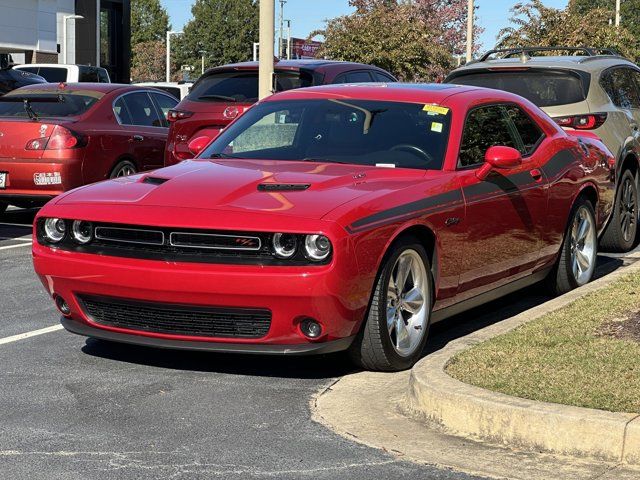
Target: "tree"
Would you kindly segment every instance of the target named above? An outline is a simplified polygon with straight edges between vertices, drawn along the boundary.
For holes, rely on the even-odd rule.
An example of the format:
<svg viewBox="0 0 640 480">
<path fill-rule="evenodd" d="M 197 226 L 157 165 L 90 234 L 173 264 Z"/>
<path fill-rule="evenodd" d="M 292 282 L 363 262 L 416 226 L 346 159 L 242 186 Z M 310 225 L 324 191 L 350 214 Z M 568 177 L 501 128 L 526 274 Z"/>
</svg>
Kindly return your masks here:
<svg viewBox="0 0 640 480">
<path fill-rule="evenodd" d="M 131 47 L 132 51 L 131 68 L 131 78 L 136 81 L 151 80 L 161 80 L 164 76 L 164 53 L 166 33 L 171 28 L 167 12 L 161 5 L 159 0 L 131 0 Z"/>
<path fill-rule="evenodd" d="M 373 64 L 389 71 L 404 81 L 428 81 L 442 79 L 453 66 L 453 54 L 463 50 L 466 39 L 462 25 L 466 25 L 466 0 L 350 0 L 350 5 L 356 9 L 354 13 L 328 20 L 324 29 L 312 32 L 311 36 L 322 35 L 326 41 L 318 54 L 329 58 Z"/>
<path fill-rule="evenodd" d="M 192 65 L 198 70 L 203 52 L 205 57 L 205 65 L 214 66 L 252 59 L 253 43 L 258 41 L 259 33 L 259 14 L 258 3 L 254 0 L 197 0 L 192 8 L 192 18 L 184 27 L 184 34 L 176 38 L 175 43 L 176 60 L 181 65 Z"/>
<path fill-rule="evenodd" d="M 544 6 L 541 0 L 533 0 L 528 3 L 518 3 L 512 9 L 513 15 L 510 21 L 515 25 L 499 31 L 498 46 L 504 48 L 523 46 L 591 46 L 603 48 L 613 48 L 629 58 L 637 58 L 639 53 L 636 40 L 633 34 L 623 27 L 617 28 L 609 23 L 609 11 L 601 9 L 595 9 L 580 13 L 570 7 L 559 9 Z"/>
<path fill-rule="evenodd" d="M 166 33 L 171 28 L 167 11 L 162 6 L 159 0 L 132 0 L 131 5 L 131 44 L 134 48 L 137 44 L 155 41 L 165 41 Z"/>
<path fill-rule="evenodd" d="M 165 73 L 165 42 L 161 41 L 153 40 L 151 41 L 138 43 L 132 47 L 132 54 L 136 62 L 132 62 L 131 77 L 132 81 L 140 82 L 143 81 L 164 81 Z"/>
</svg>

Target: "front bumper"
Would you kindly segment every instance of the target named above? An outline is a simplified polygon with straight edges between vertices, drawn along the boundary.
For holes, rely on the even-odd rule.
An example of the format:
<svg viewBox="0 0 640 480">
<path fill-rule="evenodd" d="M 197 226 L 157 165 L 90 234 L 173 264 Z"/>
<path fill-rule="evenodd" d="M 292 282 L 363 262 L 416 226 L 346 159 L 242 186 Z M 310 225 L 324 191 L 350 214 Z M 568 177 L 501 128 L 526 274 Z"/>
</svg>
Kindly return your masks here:
<svg viewBox="0 0 640 480">
<path fill-rule="evenodd" d="M 79 321 L 62 317 L 60 322 L 67 331 L 83 336 L 116 342 L 160 348 L 199 351 L 252 354 L 279 355 L 298 355 L 325 354 L 343 351 L 349 348 L 355 337 L 351 336 L 329 342 L 285 345 L 257 344 L 232 344 L 228 343 L 185 341 L 161 338 L 146 337 L 109 331 L 91 326 Z"/>
<path fill-rule="evenodd" d="M 34 243 L 33 250 L 35 270 L 50 295 L 60 295 L 71 308 L 70 318 L 64 320 L 63 324 L 68 330 L 82 335 L 124 342 L 168 348 L 284 354 L 325 353 L 348 348 L 362 321 L 369 300 L 359 280 L 353 255 L 337 253 L 332 264 L 307 267 L 181 263 L 114 257 L 57 250 Z M 106 296 L 126 300 L 211 307 L 268 309 L 271 313 L 271 321 L 267 334 L 260 338 L 228 337 L 208 337 L 162 333 L 109 326 L 97 322 L 84 310 L 78 295 Z M 316 320 L 323 326 L 323 333 L 319 339 L 309 340 L 300 331 L 300 322 L 308 316 Z"/>
</svg>

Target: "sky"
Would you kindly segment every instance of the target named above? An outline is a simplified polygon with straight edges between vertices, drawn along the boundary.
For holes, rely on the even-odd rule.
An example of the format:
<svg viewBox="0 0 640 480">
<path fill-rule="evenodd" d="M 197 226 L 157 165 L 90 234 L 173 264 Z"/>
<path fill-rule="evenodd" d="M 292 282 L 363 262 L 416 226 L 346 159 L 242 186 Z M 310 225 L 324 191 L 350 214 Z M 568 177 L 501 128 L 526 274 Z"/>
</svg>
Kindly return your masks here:
<svg viewBox="0 0 640 480">
<path fill-rule="evenodd" d="M 306 38 L 311 31 L 323 27 L 325 19 L 349 13 L 351 10 L 348 4 L 348 0 L 287 0 L 285 7 L 285 18 L 290 19 L 292 23 L 292 36 Z M 479 25 L 485 29 L 481 37 L 482 49 L 488 49 L 494 46 L 496 37 L 499 30 L 509 25 L 510 9 L 517 2 L 513 0 L 476 0 L 476 4 L 479 8 L 477 13 Z M 191 6 L 195 0 L 160 0 L 169 13 L 174 30 L 179 30 L 191 18 Z M 545 5 L 557 8 L 564 8 L 569 0 L 543 0 Z M 278 18 L 279 1 L 277 0 L 276 18 Z"/>
</svg>

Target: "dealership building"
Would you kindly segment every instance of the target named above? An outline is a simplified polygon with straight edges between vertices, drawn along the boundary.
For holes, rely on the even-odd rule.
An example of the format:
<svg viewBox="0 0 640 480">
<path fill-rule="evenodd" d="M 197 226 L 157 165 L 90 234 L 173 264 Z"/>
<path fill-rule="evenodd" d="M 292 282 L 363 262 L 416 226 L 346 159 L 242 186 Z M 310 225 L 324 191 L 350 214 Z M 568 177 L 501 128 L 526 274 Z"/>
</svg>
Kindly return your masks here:
<svg viewBox="0 0 640 480">
<path fill-rule="evenodd" d="M 129 82 L 130 77 L 130 0 L 0 0 L 0 53 L 10 53 L 16 63 L 57 63 L 80 64 L 105 67 L 109 72 L 113 82 Z"/>
</svg>

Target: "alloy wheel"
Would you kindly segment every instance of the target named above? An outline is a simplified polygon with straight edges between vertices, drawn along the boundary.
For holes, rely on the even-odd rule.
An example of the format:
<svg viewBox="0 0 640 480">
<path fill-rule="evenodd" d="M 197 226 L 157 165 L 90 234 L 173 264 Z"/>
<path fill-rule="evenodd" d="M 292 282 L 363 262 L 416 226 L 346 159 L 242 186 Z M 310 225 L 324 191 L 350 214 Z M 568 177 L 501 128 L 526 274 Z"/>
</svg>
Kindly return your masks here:
<svg viewBox="0 0 640 480">
<path fill-rule="evenodd" d="M 595 267 L 597 246 L 596 230 L 593 217 L 590 212 L 585 206 L 581 206 L 576 213 L 571 230 L 571 262 L 572 272 L 576 283 L 580 286 L 586 284 L 590 279 Z"/>
<path fill-rule="evenodd" d="M 387 288 L 386 302 L 387 328 L 393 347 L 398 354 L 405 357 L 412 355 L 421 344 L 426 331 L 430 304 L 430 294 L 425 265 L 420 256 L 415 250 L 407 249 L 397 259 L 391 272 Z"/>
<path fill-rule="evenodd" d="M 132 175 L 136 173 L 136 171 L 134 167 L 128 164 L 125 164 L 120 167 L 115 173 L 113 178 L 123 177 Z"/>
<path fill-rule="evenodd" d="M 637 220 L 637 211 L 636 207 L 637 199 L 631 179 L 626 178 L 622 186 L 619 208 L 619 217 L 621 232 L 625 241 L 630 241 L 635 234 L 635 227 Z"/>
</svg>

